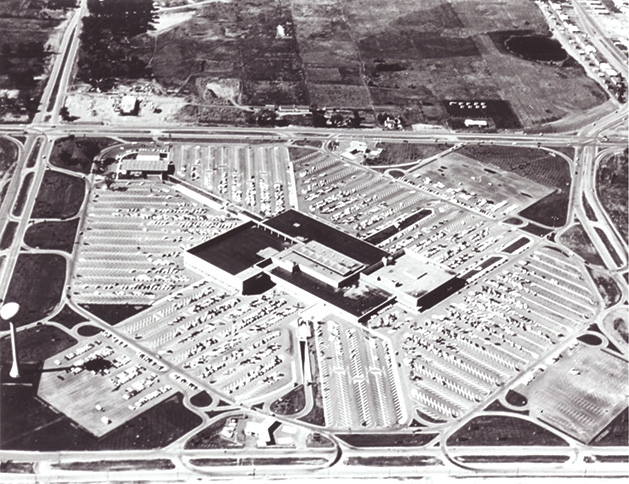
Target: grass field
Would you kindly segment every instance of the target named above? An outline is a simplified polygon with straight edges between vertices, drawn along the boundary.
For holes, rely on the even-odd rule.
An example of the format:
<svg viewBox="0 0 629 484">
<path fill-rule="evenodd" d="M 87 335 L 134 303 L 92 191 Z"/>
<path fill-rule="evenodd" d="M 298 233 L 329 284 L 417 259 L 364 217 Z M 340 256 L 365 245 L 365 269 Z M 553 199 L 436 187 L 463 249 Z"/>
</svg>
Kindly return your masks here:
<svg viewBox="0 0 629 484">
<path fill-rule="evenodd" d="M 144 305 L 104 304 L 84 304 L 83 307 L 90 312 L 111 325 L 115 325 L 142 311 L 148 307 Z"/>
<path fill-rule="evenodd" d="M 563 439 L 547 430 L 527 420 L 521 418 L 500 416 L 491 416 L 487 415 L 474 418 L 457 431 L 448 439 L 447 444 L 451 446 L 560 446 L 568 445 Z"/>
<path fill-rule="evenodd" d="M 520 456 L 506 455 L 489 455 L 487 456 L 462 456 L 454 458 L 458 461 L 464 463 L 510 463 L 514 464 L 521 463 L 562 463 L 568 461 L 570 457 L 563 455 L 524 455 Z"/>
<path fill-rule="evenodd" d="M 60 301 L 61 296 L 66 277 L 66 262 L 64 258 L 58 255 L 50 254 L 29 254 L 21 253 L 18 258 L 6 296 L 6 301 L 14 301 L 20 304 L 21 309 L 12 321 L 19 326 L 37 321 L 47 316 Z"/>
<path fill-rule="evenodd" d="M 206 407 L 210 405 L 213 401 L 212 397 L 207 393 L 207 392 L 203 391 L 196 394 L 190 398 L 190 403 L 196 407 Z"/>
<path fill-rule="evenodd" d="M 17 162 L 18 153 L 19 153 L 17 144 L 12 141 L 8 138 L 0 137 L 0 180 L 9 169 L 12 166 Z"/>
<path fill-rule="evenodd" d="M 619 288 L 617 283 L 608 275 L 603 271 L 593 267 L 588 267 L 588 270 L 604 302 L 606 308 L 610 307 L 619 302 L 622 295 L 621 289 Z"/>
<path fill-rule="evenodd" d="M 425 445 L 434 439 L 439 434 L 429 434 L 403 433 L 393 434 L 373 433 L 371 434 L 337 434 L 336 436 L 345 442 L 355 447 L 365 447 L 369 448 L 376 447 L 417 447 Z"/>
<path fill-rule="evenodd" d="M 167 459 L 149 459 L 147 460 L 106 460 L 94 461 L 76 462 L 52 464 L 53 468 L 64 470 L 79 471 L 110 471 L 114 472 L 127 471 L 150 470 L 165 470 L 174 469 L 175 467 L 171 460 Z"/>
<path fill-rule="evenodd" d="M 5 461 L 0 461 L 0 472 L 5 473 L 17 473 L 24 474 L 22 473 L 33 474 L 34 472 L 34 464 L 31 462 L 14 462 L 10 460 Z"/>
<path fill-rule="evenodd" d="M 26 166 L 30 168 L 34 167 L 36 163 L 41 147 L 43 138 L 39 137 L 36 141 L 32 148 L 26 163 Z"/>
<path fill-rule="evenodd" d="M 99 334 L 103 331 L 102 329 L 96 326 L 88 324 L 87 324 L 80 326 L 77 331 L 78 334 L 85 337 L 90 337 Z"/>
<path fill-rule="evenodd" d="M 16 336 L 17 345 L 19 349 L 19 361 L 35 364 L 39 363 L 72 346 L 77 342 L 74 338 L 64 331 L 56 327 L 47 325 L 42 325 L 17 331 Z M 7 335 L 0 339 L 0 361 L 5 365 L 11 361 L 11 350 L 10 339 Z"/>
<path fill-rule="evenodd" d="M 4 250 L 8 248 L 12 245 L 14 238 L 15 232 L 17 228 L 18 224 L 17 222 L 7 222 L 1 235 L 0 240 L 0 250 Z"/>
<path fill-rule="evenodd" d="M 54 166 L 87 174 L 89 173 L 93 160 L 98 154 L 103 149 L 118 143 L 118 142 L 110 138 L 77 138 L 74 136 L 62 138 L 55 141 L 51 152 L 49 161 Z"/>
<path fill-rule="evenodd" d="M 58 420 L 58 415 L 36 399 L 36 390 L 44 360 L 76 344 L 76 340 L 65 332 L 55 327 L 45 325 L 18 331 L 16 335 L 17 345 L 19 349 L 19 356 L 21 375 L 21 385 L 13 385 L 11 380 L 7 375 L 11 359 L 11 345 L 9 336 L 4 336 L 0 341 L 0 359 L 2 371 L 0 390 L 0 446 L 3 450 L 16 448 L 17 442 L 24 440 L 28 441 L 28 435 L 36 429 L 50 424 Z"/>
<path fill-rule="evenodd" d="M 307 342 L 308 348 L 307 354 L 309 355 L 311 364 L 311 372 L 313 376 L 313 382 L 310 386 L 312 393 L 312 398 L 313 404 L 311 410 L 305 415 L 299 418 L 301 421 L 315 425 L 321 426 L 325 426 L 326 424 L 325 416 L 323 406 L 323 398 L 320 387 L 321 383 L 319 375 L 319 365 L 314 341 L 311 337 Z"/>
<path fill-rule="evenodd" d="M 241 448 L 243 445 L 227 439 L 223 438 L 220 433 L 230 417 L 224 417 L 219 419 L 193 436 L 185 443 L 185 449 L 210 449 Z"/>
<path fill-rule="evenodd" d="M 29 172 L 23 177 L 22 184 L 13 208 L 13 214 L 17 217 L 21 216 L 24 209 L 24 204 L 25 204 L 33 177 L 33 173 Z"/>
<path fill-rule="evenodd" d="M 293 389 L 288 393 L 279 399 L 273 402 L 270 407 L 271 412 L 281 415 L 292 415 L 301 411 L 305 407 L 306 399 L 303 385 L 299 385 Z"/>
<path fill-rule="evenodd" d="M 46 222 L 42 222 L 31 225 L 28 229 L 24 237 L 24 242 L 31 247 L 36 248 L 52 250 L 59 250 L 71 253 L 73 250 L 74 242 L 79 221 L 77 218 L 73 220 Z"/>
<path fill-rule="evenodd" d="M 102 437 L 98 438 L 78 427 L 68 418 L 53 411 L 38 400 L 35 394 L 37 386 L 10 386 L 2 385 L 2 425 L 12 425 L 7 430 L 3 429 L 1 440 L 3 450 L 54 451 L 73 450 L 78 451 L 152 449 L 157 449 L 169 444 L 201 423 L 201 418 L 183 406 L 181 393 L 176 394 Z"/>
<path fill-rule="evenodd" d="M 60 312 L 55 315 L 52 319 L 53 321 L 58 323 L 69 329 L 73 328 L 73 327 L 82 322 L 86 321 L 85 317 L 77 313 L 71 308 L 67 304 L 63 306 Z"/>
<path fill-rule="evenodd" d="M 603 266 L 603 262 L 591 240 L 583 228 L 582 225 L 577 223 L 561 235 L 560 241 L 572 250 L 587 262 L 600 266 Z"/>
<path fill-rule="evenodd" d="M 620 446 L 627 447 L 629 444 L 629 408 L 627 408 L 617 416 L 590 444 L 594 446 Z"/>
<path fill-rule="evenodd" d="M 629 239 L 628 225 L 629 209 L 628 211 L 627 189 L 629 177 L 629 170 L 628 166 L 629 150 L 625 149 L 623 153 L 608 157 L 603 160 L 600 165 L 597 172 L 597 191 L 600 201 L 625 240 Z"/>
<path fill-rule="evenodd" d="M 444 463 L 439 459 L 432 456 L 411 455 L 409 456 L 390 456 L 368 457 L 353 456 L 347 458 L 345 462 L 347 465 L 362 466 L 391 467 L 397 466 L 408 467 L 433 466 L 440 466 Z"/>
<path fill-rule="evenodd" d="M 51 218 L 66 219 L 77 215 L 85 197 L 85 183 L 83 179 L 63 173 L 50 170 L 46 170 L 31 216 L 34 218 Z"/>
<path fill-rule="evenodd" d="M 381 148 L 382 152 L 377 157 L 367 159 L 366 164 L 378 166 L 381 165 L 393 165 L 417 162 L 436 155 L 444 151 L 451 146 L 447 144 L 432 144 L 398 143 L 378 143 L 377 148 Z"/>
</svg>

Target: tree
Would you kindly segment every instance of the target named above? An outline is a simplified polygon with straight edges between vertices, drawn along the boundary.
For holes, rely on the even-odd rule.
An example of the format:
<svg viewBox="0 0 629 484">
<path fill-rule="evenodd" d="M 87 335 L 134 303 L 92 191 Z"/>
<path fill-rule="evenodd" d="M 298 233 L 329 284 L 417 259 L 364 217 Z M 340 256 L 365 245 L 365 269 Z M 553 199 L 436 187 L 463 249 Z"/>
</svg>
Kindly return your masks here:
<svg viewBox="0 0 629 484">
<path fill-rule="evenodd" d="M 65 106 L 64 106 L 60 109 L 59 114 L 65 122 L 70 120 L 70 116 L 68 108 Z"/>
</svg>

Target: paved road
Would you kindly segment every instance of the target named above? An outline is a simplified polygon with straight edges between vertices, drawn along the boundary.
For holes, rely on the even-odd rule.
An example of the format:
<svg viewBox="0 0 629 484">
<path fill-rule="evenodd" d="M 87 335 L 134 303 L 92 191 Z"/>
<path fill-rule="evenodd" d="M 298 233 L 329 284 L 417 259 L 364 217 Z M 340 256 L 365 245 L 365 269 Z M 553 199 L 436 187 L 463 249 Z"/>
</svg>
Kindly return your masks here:
<svg viewBox="0 0 629 484">
<path fill-rule="evenodd" d="M 57 127 L 59 111 L 63 104 L 79 45 L 80 20 L 85 13 L 86 1 L 82 0 L 81 5 L 70 19 L 48 82 L 43 94 L 40 109 L 31 125 L 3 127 L 2 132 L 28 134 L 24 151 L 18 163 L 16 173 L 0 211 L 2 221 L 10 219 L 10 212 L 25 174 L 32 171 L 34 177 L 16 234 L 0 276 L 0 300 L 3 300 L 43 175 L 54 139 L 68 134 L 118 136 L 149 135 L 167 138 L 169 134 L 178 138 L 197 138 L 201 135 L 223 139 L 227 137 L 267 137 L 271 139 L 296 139 L 307 137 L 318 139 L 377 139 L 381 141 L 405 141 L 413 143 L 453 143 L 464 142 L 526 146 L 575 146 L 580 160 L 575 169 L 572 210 L 592 237 L 595 225 L 604 230 L 623 259 L 622 267 L 626 267 L 627 257 L 626 242 L 621 240 L 595 195 L 594 187 L 596 167 L 604 153 L 627 146 L 626 135 L 615 135 L 615 129 L 626 124 L 628 111 L 625 107 L 574 133 L 531 135 L 520 133 L 453 133 L 446 131 L 414 132 L 320 129 L 292 127 L 283 129 L 265 128 L 244 129 L 236 128 L 205 129 L 196 127 L 165 128 L 161 126 L 148 126 L 141 129 L 136 128 L 80 124 Z M 460 476 L 532 475 L 545 476 L 581 476 L 588 473 L 599 475 L 627 475 L 626 464 L 585 464 L 579 457 L 584 451 L 573 443 L 569 448 L 504 448 L 476 447 L 463 450 L 446 447 L 417 450 L 388 449 L 354 451 L 342 445 L 342 455 L 381 456 L 395 457 L 421 454 L 443 460 L 444 466 L 406 467 L 368 467 L 340 465 L 320 470 L 288 472 L 286 468 L 255 468 L 256 476 L 275 475 L 302 477 L 306 474 L 315 477 L 385 477 L 393 474 L 397 476 L 439 475 Z M 187 460 L 199 456 L 200 452 L 167 449 L 163 451 L 112 451 L 90 456 L 95 459 L 170 458 L 179 464 L 173 472 L 130 471 L 115 476 L 120 479 L 167 481 L 188 479 L 199 475 L 190 469 Z M 573 465 L 550 466 L 535 464 L 525 464 L 497 469 L 487 469 L 481 466 L 471 469 L 454 462 L 457 455 L 490 455 L 498 453 L 502 455 L 568 455 Z M 44 453 L 3 452 L 2 459 L 29 460 L 40 463 L 84 461 L 87 455 L 80 452 Z M 79 473 L 68 475 L 48 467 L 46 480 L 84 481 L 87 477 Z M 41 148 L 35 167 L 29 170 L 25 165 L 27 156 L 39 135 L 43 135 Z M 597 225 L 588 222 L 581 201 L 584 193 L 601 222 Z M 599 237 L 596 244 L 609 267 L 618 269 L 604 249 Z M 11 475 L 11 482 L 32 482 L 32 475 Z M 89 474 L 89 480 L 109 480 L 109 474 L 104 472 Z M 603 449 L 605 454 L 626 453 L 626 449 Z M 559 353 L 569 342 L 564 342 L 554 350 Z M 608 131 L 612 132 L 606 141 L 602 136 Z"/>
</svg>

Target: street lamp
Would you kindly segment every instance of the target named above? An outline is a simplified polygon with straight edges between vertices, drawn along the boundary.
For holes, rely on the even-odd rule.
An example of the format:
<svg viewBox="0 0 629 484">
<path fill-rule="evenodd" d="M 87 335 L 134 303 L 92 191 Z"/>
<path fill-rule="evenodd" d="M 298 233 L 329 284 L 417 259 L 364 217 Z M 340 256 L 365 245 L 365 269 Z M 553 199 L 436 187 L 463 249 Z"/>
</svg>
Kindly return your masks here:
<svg viewBox="0 0 629 484">
<path fill-rule="evenodd" d="M 20 307 L 18 303 L 10 302 L 3 305 L 0 309 L 0 319 L 4 321 L 9 321 L 11 337 L 12 357 L 12 364 L 9 376 L 14 379 L 20 378 L 19 368 L 18 364 L 16 344 L 15 328 L 13 322 L 10 321 L 18 312 Z"/>
</svg>

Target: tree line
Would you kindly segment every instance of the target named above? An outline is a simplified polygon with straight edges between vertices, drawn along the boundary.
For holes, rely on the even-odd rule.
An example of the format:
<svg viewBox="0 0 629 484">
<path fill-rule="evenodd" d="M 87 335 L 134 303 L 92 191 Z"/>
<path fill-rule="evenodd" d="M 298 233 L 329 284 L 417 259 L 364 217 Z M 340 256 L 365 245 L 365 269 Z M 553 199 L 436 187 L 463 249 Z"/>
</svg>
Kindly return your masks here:
<svg viewBox="0 0 629 484">
<path fill-rule="evenodd" d="M 89 84 L 102 90 L 107 90 L 114 86 L 117 78 L 130 79 L 149 77 L 151 73 L 146 62 L 130 52 L 129 39 L 153 29 L 153 22 L 155 18 L 155 9 L 152 0 L 88 0 L 89 16 L 84 17 L 81 38 L 81 53 L 79 61 L 79 72 L 78 77 Z"/>
</svg>

